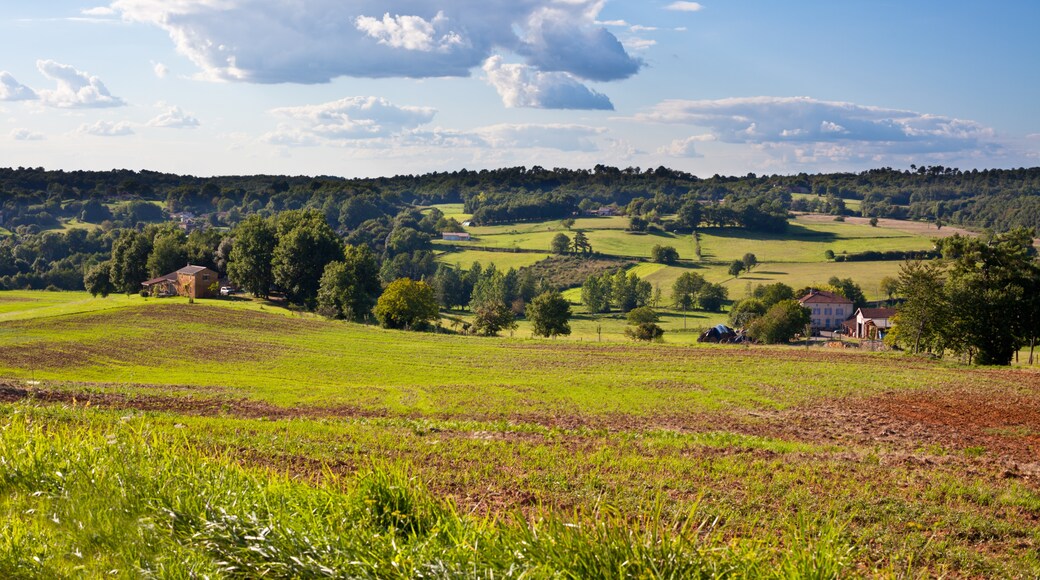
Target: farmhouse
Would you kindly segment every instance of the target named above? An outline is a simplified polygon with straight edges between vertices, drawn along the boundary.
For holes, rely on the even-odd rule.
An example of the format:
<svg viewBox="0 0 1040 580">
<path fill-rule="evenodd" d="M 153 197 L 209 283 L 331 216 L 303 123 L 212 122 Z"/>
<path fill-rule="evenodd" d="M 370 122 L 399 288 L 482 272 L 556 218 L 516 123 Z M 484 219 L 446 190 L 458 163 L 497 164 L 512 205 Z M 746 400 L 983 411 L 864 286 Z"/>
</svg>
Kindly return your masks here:
<svg viewBox="0 0 1040 580">
<path fill-rule="evenodd" d="M 471 237 L 469 233 L 461 232 L 445 232 L 441 234 L 443 240 L 452 241 L 470 241 Z"/>
<path fill-rule="evenodd" d="M 855 316 L 846 323 L 850 330 L 850 335 L 855 338 L 876 339 L 883 338 L 884 333 L 892 326 L 891 320 L 897 311 L 892 308 L 861 308 L 856 310 Z"/>
<path fill-rule="evenodd" d="M 214 288 L 218 282 L 218 274 L 212 270 L 203 266 L 190 265 L 171 273 L 143 282 L 142 287 L 148 290 L 155 296 L 168 296 L 179 295 L 194 298 L 206 298 L 215 296 L 216 292 Z"/>
<path fill-rule="evenodd" d="M 853 313 L 853 302 L 842 295 L 826 291 L 812 289 L 809 293 L 799 299 L 800 303 L 811 311 L 811 325 L 814 332 L 822 330 L 831 330 L 840 326 Z"/>
</svg>

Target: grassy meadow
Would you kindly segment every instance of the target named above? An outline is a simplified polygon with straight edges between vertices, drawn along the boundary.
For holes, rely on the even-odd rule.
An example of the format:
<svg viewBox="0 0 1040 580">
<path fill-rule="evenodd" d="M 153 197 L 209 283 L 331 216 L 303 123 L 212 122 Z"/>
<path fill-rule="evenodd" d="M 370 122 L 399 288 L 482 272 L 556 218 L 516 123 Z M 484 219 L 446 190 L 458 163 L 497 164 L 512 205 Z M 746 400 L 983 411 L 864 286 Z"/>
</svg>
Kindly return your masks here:
<svg viewBox="0 0 1040 580">
<path fill-rule="evenodd" d="M 460 577 L 818 577 L 1033 577 L 1040 573 L 1040 467 L 1040 373 L 1027 369 L 980 369 L 894 354 L 823 348 L 718 346 L 477 337 L 392 331 L 291 313 L 260 301 L 94 298 L 81 293 L 0 292 L 0 575 L 7 577 Z"/>
<path fill-rule="evenodd" d="M 585 231 L 595 252 L 607 255 L 643 260 L 631 270 L 660 289 L 662 293 L 661 312 L 664 320 L 662 326 L 672 341 L 692 342 L 698 330 L 726 321 L 725 313 L 697 312 L 686 313 L 685 330 L 683 326 L 683 313 L 670 309 L 672 285 L 683 272 L 692 271 L 726 287 L 731 301 L 745 298 L 755 285 L 782 282 L 794 288 L 823 285 L 833 276 L 852 279 L 860 285 L 869 301 L 880 301 L 888 298 L 879 291 L 879 279 L 888 276 L 898 276 L 901 261 L 833 262 L 824 257 L 828 249 L 836 254 L 896 250 L 927 250 L 933 248 L 935 236 L 966 232 L 953 228 L 935 229 L 935 225 L 884 219 L 876 226 L 870 226 L 867 220 L 854 218 L 839 223 L 826 215 L 797 215 L 790 223 L 789 231 L 782 235 L 749 232 L 739 228 L 703 228 L 697 241 L 692 235 L 661 232 L 645 233 L 625 232 L 629 219 L 623 216 L 579 218 L 569 230 L 558 221 L 467 228 L 474 238 L 471 242 L 435 242 L 438 262 L 467 269 L 474 261 L 486 266 L 492 263 L 502 269 L 527 267 L 547 256 L 552 237 L 561 232 L 571 236 L 577 230 Z M 583 316 L 579 290 L 571 288 L 563 295 L 574 304 L 579 316 L 572 324 L 572 338 L 623 340 L 624 320 L 617 317 Z M 671 245 L 679 251 L 680 264 L 669 266 L 648 262 L 654 245 Z M 752 271 L 735 278 L 728 273 L 729 264 L 749 253 L 754 253 L 759 263 Z M 464 220 L 460 204 L 436 206 L 447 214 Z M 527 336 L 529 330 L 522 320 L 516 334 Z"/>
</svg>

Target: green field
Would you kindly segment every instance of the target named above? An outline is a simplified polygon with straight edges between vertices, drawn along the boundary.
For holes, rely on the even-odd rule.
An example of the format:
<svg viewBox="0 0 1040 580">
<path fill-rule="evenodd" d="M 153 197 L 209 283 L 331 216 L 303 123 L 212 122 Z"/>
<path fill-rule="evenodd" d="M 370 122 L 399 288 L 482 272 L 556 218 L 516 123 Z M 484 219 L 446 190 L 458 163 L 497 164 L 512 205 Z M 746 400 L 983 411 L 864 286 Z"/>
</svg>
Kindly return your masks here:
<svg viewBox="0 0 1040 580">
<path fill-rule="evenodd" d="M 784 283 L 795 289 L 825 285 L 832 276 L 851 278 L 859 284 L 868 300 L 873 301 L 884 300 L 888 297 L 882 294 L 878 287 L 878 281 L 885 276 L 898 277 L 902 261 L 874 261 L 837 263 L 825 262 L 789 263 L 777 262 L 757 265 L 750 273 L 744 273 L 735 278 L 728 273 L 728 266 L 721 265 L 693 266 L 670 266 L 652 263 L 641 263 L 631 269 L 639 276 L 660 287 L 667 303 L 671 301 L 671 288 L 677 278 L 684 272 L 695 272 L 705 277 L 708 281 L 721 284 L 728 289 L 730 299 L 735 300 L 747 297 L 749 288 L 761 284 Z"/>
<path fill-rule="evenodd" d="M 696 244 L 692 236 L 667 233 L 636 234 L 624 231 L 629 221 L 624 217 L 578 219 L 569 232 L 559 221 L 468 228 L 475 237 L 471 243 L 435 241 L 439 262 L 466 268 L 475 261 L 508 269 L 530 265 L 549 254 L 511 251 L 516 250 L 547 250 L 553 236 L 561 232 L 571 235 L 579 229 L 585 231 L 597 253 L 647 260 L 654 245 L 671 245 L 679 251 L 681 262 L 676 267 L 646 262 L 638 265 L 631 271 L 661 288 L 665 306 L 672 304 L 671 288 L 677 277 L 687 270 L 697 272 L 708 280 L 726 286 L 731 300 L 743 299 L 755 285 L 782 282 L 794 288 L 825 285 L 831 277 L 850 278 L 861 286 L 868 300 L 879 301 L 888 298 L 880 293 L 879 282 L 883 277 L 898 275 L 902 261 L 836 262 L 826 260 L 825 253 L 829 249 L 837 254 L 895 250 L 928 250 L 934 247 L 933 237 L 938 234 L 916 223 L 885 220 L 876 228 L 859 220 L 855 223 L 824 220 L 819 216 L 799 216 L 791 221 L 789 231 L 783 236 L 750 232 L 737 228 L 705 228 L 700 234 L 701 260 L 696 259 Z M 575 338 L 604 337 L 620 338 L 625 324 L 608 320 L 579 321 L 575 325 Z M 728 272 L 729 263 L 753 252 L 760 263 L 751 272 L 734 279 Z M 688 320 L 688 326 L 699 328 L 725 321 L 725 315 L 698 312 L 696 324 Z M 676 312 L 665 310 L 667 330 L 674 330 Z M 564 294 L 575 305 L 580 304 L 580 291 L 570 290 Z M 527 331 L 521 322 L 520 334 Z"/>
<path fill-rule="evenodd" d="M 87 297 L 81 293 L 0 293 L 0 514 L 0 575 L 7 577 L 260 577 L 711 577 L 1032 577 L 1040 573 L 1040 471 L 1036 466 L 1040 428 L 1040 374 L 1030 369 L 977 369 L 901 355 L 826 348 L 690 346 L 407 333 L 301 316 L 259 302 Z"/>
<path fill-rule="evenodd" d="M 738 229 L 707 229 L 702 235 L 702 256 L 704 260 L 728 262 L 740 258 L 747 252 L 754 253 L 760 262 L 823 262 L 825 250 L 831 250 L 836 254 L 896 250 L 929 250 L 935 246 L 930 237 L 913 234 L 893 229 L 852 223 L 810 221 L 800 217 L 791 221 L 788 232 L 781 235 L 772 235 L 748 232 Z"/>
<path fill-rule="evenodd" d="M 441 252 L 436 255 L 437 262 L 453 266 L 458 266 L 466 271 L 475 261 L 484 266 L 494 263 L 499 269 L 519 268 L 531 265 L 548 257 L 550 253 L 522 252 L 501 252 L 477 250 L 467 250 L 454 246 L 451 251 Z"/>
<path fill-rule="evenodd" d="M 856 199 L 851 199 L 847 198 L 843 199 L 846 208 L 857 213 L 860 209 L 863 201 Z M 810 193 L 792 193 L 791 195 L 792 199 L 802 199 L 813 200 L 821 196 Z"/>
<path fill-rule="evenodd" d="M 933 236 L 898 229 L 896 221 L 892 227 L 874 227 L 858 223 L 822 221 L 814 217 L 800 216 L 790 221 L 789 231 L 781 235 L 751 232 L 738 228 L 703 228 L 701 234 L 701 262 L 727 263 L 753 252 L 760 262 L 824 262 L 824 252 L 831 250 L 836 254 L 896 250 L 928 250 L 934 247 Z M 472 242 L 453 244 L 498 248 L 548 251 L 553 236 L 561 232 L 570 235 L 579 230 L 585 231 L 595 252 L 611 255 L 641 258 L 648 258 L 654 245 L 668 245 L 676 247 L 682 259 L 696 261 L 695 243 L 691 235 L 662 232 L 650 233 L 634 233 L 624 231 L 628 224 L 628 217 L 579 218 L 569 231 L 557 221 L 467 228 L 474 237 Z"/>
</svg>

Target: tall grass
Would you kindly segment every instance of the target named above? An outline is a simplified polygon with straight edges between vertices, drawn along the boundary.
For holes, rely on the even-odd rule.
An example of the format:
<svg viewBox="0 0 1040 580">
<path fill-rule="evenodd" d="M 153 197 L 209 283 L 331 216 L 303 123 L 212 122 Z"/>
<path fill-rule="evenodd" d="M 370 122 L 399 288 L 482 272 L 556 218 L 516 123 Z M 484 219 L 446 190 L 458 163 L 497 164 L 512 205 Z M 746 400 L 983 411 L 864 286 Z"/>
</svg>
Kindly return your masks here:
<svg viewBox="0 0 1040 580">
<path fill-rule="evenodd" d="M 33 414 L 15 411 L 0 424 L 0 514 L 0 577 L 22 578 L 94 577 L 393 578 L 465 577 L 547 578 L 687 578 L 728 577 L 837 577 L 849 573 L 850 548 L 838 528 L 813 522 L 798 527 L 778 544 L 724 539 L 711 518 L 695 511 L 677 523 L 668 523 L 652 509 L 636 522 L 607 506 L 566 517 L 547 513 L 529 518 L 518 515 L 501 520 L 460 514 L 451 502 L 439 500 L 400 466 L 373 464 L 345 482 L 330 474 L 327 483 L 317 488 L 261 471 L 240 469 L 229 456 L 212 458 L 201 453 L 175 433 L 158 431 L 141 418 L 92 427 L 48 423 Z"/>
</svg>

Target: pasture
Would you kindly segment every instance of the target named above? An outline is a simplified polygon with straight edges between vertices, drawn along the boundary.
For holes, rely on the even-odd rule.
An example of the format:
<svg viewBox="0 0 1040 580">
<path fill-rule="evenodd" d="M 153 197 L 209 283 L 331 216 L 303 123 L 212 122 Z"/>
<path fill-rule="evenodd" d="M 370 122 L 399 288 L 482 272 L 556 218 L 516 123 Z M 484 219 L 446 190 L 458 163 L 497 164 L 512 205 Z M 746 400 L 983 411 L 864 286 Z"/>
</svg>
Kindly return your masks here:
<svg viewBox="0 0 1040 580">
<path fill-rule="evenodd" d="M 549 251 L 552 237 L 561 232 L 572 237 L 575 231 L 585 231 L 595 252 L 609 255 L 638 258 L 649 258 L 654 245 L 670 245 L 677 249 L 681 258 L 688 261 L 727 264 L 747 253 L 754 253 L 761 262 L 825 262 L 824 254 L 829 249 L 836 254 L 896 250 L 928 250 L 934 247 L 933 237 L 965 231 L 946 228 L 936 231 L 933 225 L 884 219 L 874 228 L 864 220 L 851 219 L 837 223 L 827 216 L 801 215 L 791 220 L 788 231 L 781 234 L 750 232 L 740 228 L 702 228 L 700 237 L 701 257 L 697 260 L 695 239 L 691 235 L 662 232 L 638 233 L 625 231 L 629 219 L 624 217 L 578 218 L 569 231 L 556 221 L 467 228 L 475 239 L 471 242 L 438 242 L 439 245 L 477 246 L 491 248 Z"/>
<path fill-rule="evenodd" d="M 1040 374 L 1028 369 L 977 369 L 901 355 L 817 348 L 642 345 L 567 340 L 499 339 L 399 332 L 296 315 L 256 302 L 102 299 L 72 293 L 0 294 L 0 429 L 0 477 L 5 525 L 0 533 L 0 574 L 7 576 L 142 575 L 415 577 L 419 575 L 661 577 L 1036 576 L 1040 571 Z"/>
</svg>

